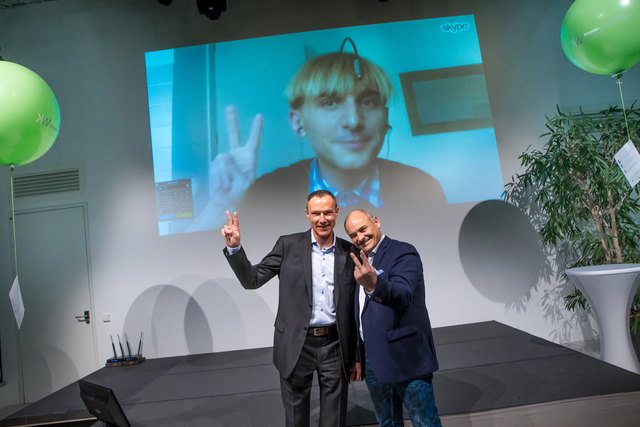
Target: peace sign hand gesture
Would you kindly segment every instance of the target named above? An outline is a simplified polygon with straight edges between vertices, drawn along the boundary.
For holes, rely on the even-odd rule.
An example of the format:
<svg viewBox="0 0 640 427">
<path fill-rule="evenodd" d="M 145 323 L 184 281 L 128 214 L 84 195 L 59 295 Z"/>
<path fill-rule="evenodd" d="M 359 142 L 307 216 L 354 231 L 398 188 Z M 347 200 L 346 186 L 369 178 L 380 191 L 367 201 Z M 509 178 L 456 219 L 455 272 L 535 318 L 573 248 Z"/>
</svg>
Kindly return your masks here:
<svg viewBox="0 0 640 427">
<path fill-rule="evenodd" d="M 237 212 L 233 212 L 233 218 L 227 209 L 226 213 L 228 220 L 228 224 L 223 226 L 221 230 L 222 235 L 225 240 L 227 246 L 233 248 L 240 246 L 240 236 L 239 221 Z"/>
<path fill-rule="evenodd" d="M 211 199 L 215 201 L 218 206 L 231 206 L 238 202 L 255 179 L 256 173 L 258 149 L 262 140 L 263 116 L 259 114 L 255 116 L 249 137 L 245 145 L 242 145 L 240 129 L 236 109 L 232 106 L 228 106 L 225 110 L 229 142 L 229 151 L 225 153 L 219 153 L 209 166 L 209 185 Z"/>
<path fill-rule="evenodd" d="M 372 292 L 375 290 L 377 279 L 377 275 L 376 271 L 373 266 L 369 264 L 368 259 L 365 253 L 361 249 L 360 254 L 362 261 L 362 263 L 354 253 L 349 253 L 355 265 L 354 272 L 354 276 L 357 282 L 368 292 Z"/>
</svg>

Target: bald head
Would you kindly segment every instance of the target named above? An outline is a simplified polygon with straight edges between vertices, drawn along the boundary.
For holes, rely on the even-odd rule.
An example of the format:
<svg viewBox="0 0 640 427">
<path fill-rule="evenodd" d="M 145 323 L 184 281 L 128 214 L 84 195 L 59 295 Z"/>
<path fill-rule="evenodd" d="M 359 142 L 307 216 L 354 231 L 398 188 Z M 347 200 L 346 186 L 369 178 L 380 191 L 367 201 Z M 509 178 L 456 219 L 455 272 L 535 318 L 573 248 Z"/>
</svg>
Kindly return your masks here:
<svg viewBox="0 0 640 427">
<path fill-rule="evenodd" d="M 378 245 L 382 237 L 382 233 L 380 229 L 381 225 L 379 219 L 368 211 L 363 209 L 356 209 L 349 214 L 346 219 L 344 224 L 345 230 L 351 239 L 354 245 L 368 254 Z"/>
</svg>

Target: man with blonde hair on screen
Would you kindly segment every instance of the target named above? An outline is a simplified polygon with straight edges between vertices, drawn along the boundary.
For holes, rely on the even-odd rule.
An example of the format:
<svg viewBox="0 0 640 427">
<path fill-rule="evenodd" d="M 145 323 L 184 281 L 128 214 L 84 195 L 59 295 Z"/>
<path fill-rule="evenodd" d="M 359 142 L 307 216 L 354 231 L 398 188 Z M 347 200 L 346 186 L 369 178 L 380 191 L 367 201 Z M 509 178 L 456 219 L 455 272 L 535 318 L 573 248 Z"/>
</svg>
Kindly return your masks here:
<svg viewBox="0 0 640 427">
<path fill-rule="evenodd" d="M 246 145 L 241 145 L 235 109 L 231 106 L 226 110 L 232 150 L 220 156 L 220 161 L 215 161 L 220 179 L 211 187 L 220 194 L 230 191 L 238 193 L 232 200 L 242 201 L 242 206 L 268 203 L 274 210 L 274 218 L 282 217 L 301 195 L 320 189 L 331 191 L 337 198 L 339 206 L 350 206 L 381 210 L 415 209 L 423 211 L 429 206 L 441 206 L 447 204 L 438 180 L 420 169 L 378 157 L 387 135 L 390 131 L 388 102 L 393 92 L 392 81 L 382 68 L 358 54 L 341 51 L 318 56 L 307 61 L 292 77 L 285 91 L 290 107 L 289 120 L 292 130 L 300 139 L 308 139 L 315 156 L 278 169 L 255 180 L 255 170 L 263 120 L 260 114 L 255 119 Z M 408 197 L 407 187 L 418 191 L 417 197 Z"/>
</svg>

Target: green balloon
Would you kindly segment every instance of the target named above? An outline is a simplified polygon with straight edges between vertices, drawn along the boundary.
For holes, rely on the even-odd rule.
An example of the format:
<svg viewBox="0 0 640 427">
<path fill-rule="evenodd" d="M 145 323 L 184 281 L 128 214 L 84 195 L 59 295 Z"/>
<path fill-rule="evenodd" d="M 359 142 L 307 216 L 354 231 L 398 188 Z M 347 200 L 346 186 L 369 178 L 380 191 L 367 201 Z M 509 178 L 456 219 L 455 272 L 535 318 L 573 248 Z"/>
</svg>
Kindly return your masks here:
<svg viewBox="0 0 640 427">
<path fill-rule="evenodd" d="M 614 75 L 627 70 L 640 61 L 640 0 L 576 0 L 569 8 L 562 24 L 561 33 L 561 42 L 563 50 L 570 61 L 580 68 L 591 73 L 606 75 Z"/>
<path fill-rule="evenodd" d="M 38 159 L 48 151 L 53 144 L 58 134 L 60 125 L 60 113 L 57 101 L 52 91 L 45 81 L 35 73 L 27 68 L 15 63 L 0 60 L 0 164 L 24 165 Z"/>
</svg>

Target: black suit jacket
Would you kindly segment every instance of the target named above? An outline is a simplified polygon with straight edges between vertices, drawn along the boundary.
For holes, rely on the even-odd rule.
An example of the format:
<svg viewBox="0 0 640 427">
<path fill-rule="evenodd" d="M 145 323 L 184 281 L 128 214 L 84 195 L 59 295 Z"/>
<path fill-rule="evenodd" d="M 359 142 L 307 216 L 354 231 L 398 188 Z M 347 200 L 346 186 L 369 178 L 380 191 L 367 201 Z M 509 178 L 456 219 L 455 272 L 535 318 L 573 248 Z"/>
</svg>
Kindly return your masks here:
<svg viewBox="0 0 640 427">
<path fill-rule="evenodd" d="M 341 218 L 344 219 L 346 213 L 356 208 L 363 208 L 371 211 L 385 221 L 385 229 L 402 239 L 416 239 L 416 233 L 424 233 L 425 238 L 441 231 L 441 222 L 448 217 L 444 210 L 447 205 L 440 183 L 432 176 L 419 169 L 396 162 L 377 158 L 372 165 L 378 168 L 380 176 L 380 195 L 384 206 L 376 208 L 365 202 L 353 206 L 341 207 Z M 248 239 L 255 235 L 261 235 L 265 222 L 268 222 L 270 228 L 277 230 L 307 227 L 308 222 L 304 215 L 304 201 L 309 192 L 309 170 L 312 159 L 306 159 L 286 167 L 280 168 L 257 179 L 249 189 L 237 211 L 242 212 L 242 227 Z M 342 222 L 339 217 L 338 224 L 342 233 Z"/>
<path fill-rule="evenodd" d="M 259 264 L 252 265 L 243 249 L 232 255 L 228 255 L 227 248 L 223 250 L 230 265 L 243 287 L 247 289 L 257 289 L 277 275 L 279 279 L 279 303 L 275 321 L 273 361 L 282 377 L 288 378 L 292 372 L 301 353 L 312 312 L 311 239 L 311 229 L 305 232 L 282 236 L 277 241 L 270 253 L 265 256 Z M 349 254 L 352 244 L 337 237 L 335 251 L 334 278 L 334 299 L 343 365 L 343 372 L 347 377 L 354 359 L 356 338 L 355 331 L 355 318 L 353 313 L 355 288 L 353 273 L 354 266 Z"/>
<path fill-rule="evenodd" d="M 441 185 L 433 176 L 417 168 L 400 163 L 380 158 L 375 158 L 371 166 L 377 168 L 380 175 L 381 191 L 380 196 L 386 208 L 420 205 L 447 205 Z M 309 194 L 309 172 L 312 159 L 304 159 L 286 167 L 279 168 L 270 173 L 263 175 L 254 182 L 245 195 L 246 202 L 256 200 L 269 204 L 291 206 L 290 200 L 294 199 L 298 205 L 300 196 Z"/>
</svg>

